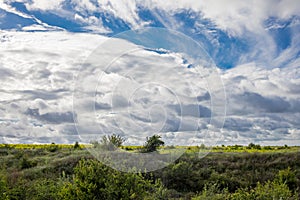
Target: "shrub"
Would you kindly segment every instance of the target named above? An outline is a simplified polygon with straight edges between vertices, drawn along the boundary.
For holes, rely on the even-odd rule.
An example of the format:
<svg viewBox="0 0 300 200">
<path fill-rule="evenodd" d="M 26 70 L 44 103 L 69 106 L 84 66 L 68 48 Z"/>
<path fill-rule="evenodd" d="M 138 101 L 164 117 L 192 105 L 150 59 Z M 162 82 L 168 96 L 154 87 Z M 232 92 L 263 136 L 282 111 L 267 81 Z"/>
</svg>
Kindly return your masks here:
<svg viewBox="0 0 300 200">
<path fill-rule="evenodd" d="M 54 144 L 56 143 L 50 143 L 52 144 L 48 147 L 48 151 L 51 152 L 55 152 L 59 149 L 58 145 Z"/>
<path fill-rule="evenodd" d="M 119 135 L 114 134 L 112 135 L 104 135 L 101 140 L 99 144 L 99 142 L 95 140 L 96 141 L 91 141 L 91 145 L 92 144 L 94 148 L 99 148 L 110 151 L 117 150 L 115 149 L 121 147 L 125 139 L 123 138 Z"/>
<path fill-rule="evenodd" d="M 21 160 L 20 164 L 20 168 L 23 169 L 32 168 L 30 167 L 34 167 L 38 164 L 37 163 L 31 160 L 29 160 L 25 155 Z"/>
<path fill-rule="evenodd" d="M 247 147 L 247 149 L 255 149 L 260 150 L 261 148 L 261 147 L 258 143 L 257 145 L 253 143 L 250 143 Z"/>
<path fill-rule="evenodd" d="M 277 175 L 275 180 L 276 180 L 281 184 L 286 184 L 289 188 L 291 190 L 295 190 L 297 187 L 297 180 L 294 170 L 293 172 L 289 166 L 288 168 L 284 170 L 280 170 Z"/>
<path fill-rule="evenodd" d="M 38 179 L 32 182 L 31 187 L 27 190 L 28 194 L 27 196 L 29 196 L 31 200 L 41 200 L 39 199 L 48 200 L 59 199 L 58 194 L 59 191 L 61 186 L 59 181 L 58 181 L 55 179 L 45 179 L 41 178 L 43 179 Z"/>
<path fill-rule="evenodd" d="M 264 184 L 257 183 L 257 186 L 253 189 L 247 190 L 249 189 L 239 189 L 231 195 L 226 188 L 221 190 L 218 184 L 206 185 L 204 189 L 201 193 L 201 194 L 193 198 L 195 200 L 201 199 L 206 200 L 221 200 L 225 199 L 238 200 L 254 200 L 252 199 L 261 200 L 271 200 L 275 199 L 286 200 L 296 200 L 296 195 L 293 195 L 291 191 L 289 189 L 286 184 L 278 183 L 277 181 L 273 181 L 273 182 L 268 181 Z"/>
<path fill-rule="evenodd" d="M 156 192 L 160 184 L 154 185 L 149 181 L 144 179 L 141 174 L 127 173 L 123 173 L 112 169 L 102 164 L 98 161 L 94 160 L 81 160 L 74 170 L 74 177 L 72 181 L 65 184 L 62 188 L 59 195 L 61 199 L 143 199 L 151 194 Z"/>
<path fill-rule="evenodd" d="M 205 185 L 204 189 L 203 190 L 200 195 L 197 196 L 191 199 L 195 200 L 224 200 L 228 199 L 228 198 L 230 194 L 227 189 L 220 189 L 220 186 L 217 183 L 213 184 Z"/>
<path fill-rule="evenodd" d="M 3 200 L 8 200 L 9 198 L 8 199 L 7 188 L 8 190 L 7 186 L 6 177 L 4 175 L 0 174 L 0 199 Z"/>
</svg>

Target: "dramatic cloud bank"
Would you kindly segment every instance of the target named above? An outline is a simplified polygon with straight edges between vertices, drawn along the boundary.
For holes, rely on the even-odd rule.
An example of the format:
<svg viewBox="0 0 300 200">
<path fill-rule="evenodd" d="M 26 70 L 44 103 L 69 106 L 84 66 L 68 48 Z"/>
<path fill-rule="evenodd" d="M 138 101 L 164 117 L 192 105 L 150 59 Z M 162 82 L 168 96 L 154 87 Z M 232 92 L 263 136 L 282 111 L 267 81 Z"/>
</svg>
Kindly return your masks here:
<svg viewBox="0 0 300 200">
<path fill-rule="evenodd" d="M 11 32 L 2 32 L 0 36 L 1 40 L 1 93 L 0 110 L 1 142 L 72 142 L 79 139 L 73 121 L 72 99 L 74 83 L 74 77 L 90 53 L 99 45 L 107 39 L 102 36 L 87 34 L 75 34 L 63 32 L 37 32 L 33 33 Z M 126 132 L 120 131 L 120 127 L 126 128 L 126 124 L 130 124 L 130 120 L 138 121 L 146 134 L 148 130 L 164 129 L 166 141 L 194 144 L 196 140 L 200 142 L 203 136 L 188 133 L 197 130 L 197 121 L 201 131 L 207 130 L 208 121 L 205 119 L 210 117 L 210 95 L 203 89 L 198 88 L 198 99 L 192 99 L 193 95 L 188 93 L 180 98 L 180 103 L 185 113 L 178 113 L 179 106 L 175 97 L 168 89 L 150 86 L 137 91 L 134 101 L 147 107 L 147 102 L 156 101 L 158 105 L 150 109 L 150 117 L 146 107 L 138 107 L 132 110 L 129 117 L 127 112 L 114 117 L 112 111 L 118 112 L 128 105 L 127 94 L 114 87 L 127 84 L 126 88 L 135 87 L 134 84 L 140 84 L 122 76 L 122 66 L 131 66 L 136 62 L 140 66 L 146 66 L 144 72 L 148 73 L 160 67 L 161 78 L 166 77 L 175 69 L 177 74 L 188 73 L 187 64 L 181 55 L 168 52 L 155 52 L 144 49 L 136 52 L 130 57 L 125 56 L 118 60 L 111 68 L 115 73 L 104 75 L 96 92 L 96 99 L 91 99 L 91 103 L 96 100 L 96 113 L 87 113 L 92 117 L 97 118 L 100 128 L 106 132 L 117 132 L 126 136 Z M 262 66 L 256 66 L 254 62 L 228 70 L 220 71 L 227 94 L 227 117 L 222 134 L 223 143 L 247 143 L 251 141 L 275 142 L 293 144 L 299 142 L 300 119 L 299 72 L 299 66 L 294 65 L 283 68 L 266 69 Z M 86 75 L 86 81 L 98 81 L 93 74 L 98 74 L 102 71 L 94 70 L 87 65 L 84 71 Z M 131 134 L 127 143 L 136 144 L 140 142 L 140 137 L 148 136 Z M 199 85 L 199 74 L 190 75 L 189 82 Z M 187 82 L 183 80 L 173 84 L 184 92 L 188 92 L 183 85 Z M 178 125 L 180 121 L 180 117 L 184 117 L 183 124 L 179 131 Z M 80 112 L 90 112 L 83 105 Z M 95 134 L 93 130 L 79 130 Z M 199 114 L 195 107 L 200 102 Z M 112 99 L 111 87 L 115 89 Z M 83 83 L 88 88 L 89 82 Z M 164 109 L 169 114 L 162 113 Z M 150 90 L 155 88 L 159 91 Z"/>
<path fill-rule="evenodd" d="M 229 144 L 256 142 L 267 144 L 299 144 L 300 140 L 300 5 L 297 0 L 240 1 L 236 0 L 197 2 L 191 0 L 181 1 L 134 0 L 130 1 L 114 0 L 59 0 L 55 1 L 39 0 L 4 0 L 0 4 L 0 142 L 73 142 L 79 138 L 73 120 L 80 116 L 73 109 L 73 89 L 79 68 L 86 78 L 81 82 L 85 86 L 100 80 L 94 77 L 102 73 L 101 69 L 93 68 L 93 63 L 84 63 L 91 53 L 112 35 L 128 30 L 137 30 L 144 27 L 164 27 L 184 33 L 198 42 L 211 57 L 219 68 L 218 72 L 223 80 L 226 93 L 227 116 L 222 133 L 221 142 Z M 79 111 L 89 117 L 97 119 L 97 129 L 79 130 L 93 135 L 100 130 L 104 132 L 117 132 L 126 136 L 127 132 L 119 128 L 131 126 L 131 121 L 137 121 L 145 135 L 136 135 L 132 132 L 127 143 L 136 144 L 153 129 L 162 129 L 166 140 L 171 143 L 193 144 L 203 142 L 203 134 L 193 135 L 189 133 L 199 129 L 203 132 L 211 128 L 208 122 L 212 114 L 212 109 L 209 104 L 212 95 L 201 81 L 201 67 L 197 68 L 188 62 L 184 55 L 162 49 L 149 49 L 141 47 L 138 42 L 127 38 L 127 40 L 116 40 L 118 44 L 125 43 L 141 50 L 119 59 L 112 64 L 113 71 L 104 75 L 101 80 L 103 84 L 97 86 L 94 99 L 89 99 L 81 104 Z M 132 68 L 139 72 L 136 76 L 141 77 L 156 73 L 169 84 L 173 81 L 179 92 L 180 105 L 171 90 L 159 86 L 152 90 L 146 87 L 138 90 L 140 84 L 127 77 L 123 70 Z M 128 91 L 117 87 L 119 84 L 136 90 L 135 96 L 126 96 Z M 125 112 L 116 117 L 116 112 L 120 113 L 135 103 L 142 107 L 132 107 L 129 115 Z M 84 105 L 95 101 L 95 113 Z M 103 56 L 108 59 L 115 60 L 114 55 L 109 52 Z M 198 93 L 189 93 L 190 85 L 194 85 Z M 155 102 L 151 109 L 145 109 L 150 103 Z M 182 75 L 188 79 L 177 80 Z M 215 136 L 205 135 L 207 140 Z M 131 129 L 140 133 L 140 129 Z M 142 71 L 138 66 L 145 66 Z"/>
</svg>

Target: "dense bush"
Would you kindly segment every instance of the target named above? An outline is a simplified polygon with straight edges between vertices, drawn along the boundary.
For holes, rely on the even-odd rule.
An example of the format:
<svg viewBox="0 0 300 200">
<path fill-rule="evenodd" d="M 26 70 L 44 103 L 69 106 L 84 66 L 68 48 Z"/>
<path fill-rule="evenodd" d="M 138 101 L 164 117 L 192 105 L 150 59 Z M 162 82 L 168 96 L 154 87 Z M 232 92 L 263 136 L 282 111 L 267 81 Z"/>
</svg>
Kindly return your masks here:
<svg viewBox="0 0 300 200">
<path fill-rule="evenodd" d="M 8 199 L 7 188 L 8 190 L 7 186 L 6 177 L 4 175 L 0 174 L 0 199 L 3 200 L 8 200 L 9 198 Z"/>
<path fill-rule="evenodd" d="M 102 164 L 98 161 L 89 159 L 91 160 L 81 160 L 75 168 L 74 176 L 72 180 L 64 185 L 60 193 L 61 199 L 105 199 L 109 200 L 120 199 L 143 199 L 148 196 L 153 195 L 157 192 L 160 186 L 159 184 L 152 184 L 151 181 L 144 179 L 141 174 L 129 173 L 123 173 L 112 169 Z"/>
<path fill-rule="evenodd" d="M 27 159 L 29 158 L 25 156 L 21 158 L 20 165 L 21 169 L 25 169 L 33 167 L 37 165 L 37 164 L 36 162 L 29 159 Z"/>
<path fill-rule="evenodd" d="M 161 179 L 163 183 L 167 188 L 176 190 L 181 193 L 191 192 L 198 193 L 202 191 L 206 185 L 218 184 L 218 187 L 222 189 L 227 189 L 230 193 L 234 193 L 238 188 L 255 188 L 258 182 L 263 183 L 269 180 L 280 179 L 275 177 L 277 177 L 281 174 L 282 183 L 286 183 L 291 191 L 296 191 L 296 189 L 300 187 L 299 179 L 300 181 L 300 161 L 299 152 L 293 153 L 212 153 L 201 159 L 197 158 L 197 155 L 188 154 L 184 154 L 179 160 L 163 169 L 153 172 L 153 178 Z M 282 171 L 278 174 L 281 169 Z"/>
<path fill-rule="evenodd" d="M 51 152 L 56 152 L 59 148 L 59 146 L 54 143 L 53 143 L 48 147 L 48 151 Z"/>
<path fill-rule="evenodd" d="M 201 194 L 193 198 L 195 200 L 222 200 L 226 199 L 237 200 L 296 200 L 297 198 L 296 194 L 293 194 L 293 193 L 288 187 L 285 183 L 280 183 L 276 181 L 270 182 L 272 181 L 268 181 L 264 184 L 258 183 L 256 187 L 252 189 L 239 189 L 235 192 L 230 194 L 227 188 L 223 188 L 217 184 L 213 184 L 208 186 L 206 185 L 204 189 L 201 193 Z"/>
</svg>

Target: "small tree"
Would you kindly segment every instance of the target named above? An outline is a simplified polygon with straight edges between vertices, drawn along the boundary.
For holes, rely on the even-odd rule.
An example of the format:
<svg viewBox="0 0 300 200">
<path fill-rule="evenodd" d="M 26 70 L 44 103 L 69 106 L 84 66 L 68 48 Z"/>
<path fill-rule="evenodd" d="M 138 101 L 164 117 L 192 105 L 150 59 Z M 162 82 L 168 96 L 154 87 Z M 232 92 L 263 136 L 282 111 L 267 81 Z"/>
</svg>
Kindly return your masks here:
<svg viewBox="0 0 300 200">
<path fill-rule="evenodd" d="M 50 146 L 49 144 L 48 151 L 52 152 L 56 152 L 58 149 L 58 145 L 56 145 L 53 141 Z"/>
<path fill-rule="evenodd" d="M 80 149 L 80 146 L 77 140 L 74 145 L 74 149 Z"/>
<path fill-rule="evenodd" d="M 152 152 L 157 151 L 157 148 L 164 145 L 164 143 L 161 139 L 161 136 L 157 135 L 154 135 L 150 137 L 147 137 L 147 140 L 144 146 L 143 147 L 142 152 L 148 153 L 146 152 Z"/>
<path fill-rule="evenodd" d="M 262 147 L 258 144 L 250 143 L 247 148 L 248 149 L 255 149 L 260 150 L 261 148 Z"/>
<path fill-rule="evenodd" d="M 122 138 L 120 135 L 116 135 L 115 134 L 108 136 L 108 139 L 110 143 L 117 147 L 121 147 L 122 145 L 125 140 L 126 139 Z"/>
<path fill-rule="evenodd" d="M 122 145 L 125 140 L 126 139 L 122 138 L 120 135 L 112 134 L 114 135 L 103 136 L 101 140 L 101 147 L 106 149 L 109 150 L 114 150 L 117 146 L 117 148 L 122 146 Z"/>
</svg>

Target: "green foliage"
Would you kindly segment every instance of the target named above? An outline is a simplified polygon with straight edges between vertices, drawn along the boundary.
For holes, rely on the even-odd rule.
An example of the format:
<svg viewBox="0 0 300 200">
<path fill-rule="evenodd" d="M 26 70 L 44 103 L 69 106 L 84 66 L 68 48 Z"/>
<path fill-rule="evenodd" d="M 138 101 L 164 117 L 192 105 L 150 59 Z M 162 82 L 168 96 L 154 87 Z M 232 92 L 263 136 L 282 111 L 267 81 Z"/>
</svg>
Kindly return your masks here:
<svg viewBox="0 0 300 200">
<path fill-rule="evenodd" d="M 276 180 L 281 184 L 286 184 L 289 188 L 291 190 L 295 190 L 297 187 L 297 180 L 294 170 L 293 172 L 289 166 L 287 169 L 281 170 L 279 171 L 277 177 L 276 175 Z"/>
<path fill-rule="evenodd" d="M 95 160 L 91 160 L 92 157 L 85 148 L 74 149 L 74 145 L 35 145 L 6 145 L 2 144 L 0 156 L 0 199 L 87 199 L 192 199 L 235 199 L 300 199 L 294 195 L 299 192 L 300 182 L 300 157 L 296 147 L 289 147 L 279 151 L 282 147 L 270 146 L 267 151 L 263 146 L 261 150 L 249 149 L 239 145 L 214 147 L 217 152 L 213 152 L 200 159 L 198 155 L 199 147 L 194 146 L 175 162 L 164 168 L 150 173 L 136 174 L 119 172 L 104 165 Z M 140 147 L 134 146 L 122 146 L 123 149 L 129 148 L 136 153 Z M 58 146 L 55 151 L 49 152 L 50 146 Z M 163 152 L 157 156 L 164 156 Z M 175 145 L 175 149 L 180 147 Z"/>
<path fill-rule="evenodd" d="M 7 192 L 7 199 L 14 200 L 24 199 L 37 200 L 48 200 L 59 199 L 58 195 L 61 188 L 60 182 L 58 180 L 54 179 L 47 179 L 43 178 L 32 180 L 27 180 L 21 177 L 14 184 Z"/>
<path fill-rule="evenodd" d="M 74 176 L 72 182 L 66 183 L 60 193 L 60 198 L 63 199 L 112 199 L 143 199 L 151 193 L 149 192 L 155 192 L 157 186 L 152 185 L 150 181 L 145 180 L 140 174 L 128 173 L 123 173 L 112 169 L 106 166 L 95 160 L 81 160 L 74 170 Z"/>
<path fill-rule="evenodd" d="M 152 135 L 154 136 L 149 137 L 148 136 L 145 144 L 142 149 L 142 152 L 146 153 L 151 152 L 157 151 L 157 150 L 159 147 L 164 145 L 164 143 L 161 139 L 161 136 L 157 135 Z"/>
<path fill-rule="evenodd" d="M 110 143 L 117 147 L 121 147 L 124 141 L 126 140 L 123 138 L 119 135 L 112 134 L 114 135 L 109 135 L 108 138 L 109 143 Z"/>
<path fill-rule="evenodd" d="M 221 200 L 225 199 L 238 200 L 272 200 L 276 199 L 281 200 L 292 200 L 292 199 L 296 200 L 296 195 L 293 195 L 291 191 L 289 189 L 286 184 L 282 183 L 278 183 L 277 181 L 270 182 L 272 181 L 267 181 L 265 184 L 257 183 L 257 186 L 253 189 L 247 190 L 249 189 L 238 189 L 237 191 L 233 193 L 229 193 L 227 189 L 227 188 L 220 189 L 223 188 L 218 185 L 219 184 L 206 185 L 204 189 L 201 193 L 201 194 L 192 199 L 196 200 Z"/>
<path fill-rule="evenodd" d="M 20 163 L 20 167 L 21 169 L 25 169 L 33 167 L 37 165 L 37 163 L 31 160 L 29 160 L 27 156 L 23 156 L 25 157 L 22 157 Z"/>
<path fill-rule="evenodd" d="M 74 145 L 74 149 L 80 149 L 81 148 L 77 140 Z"/>
<path fill-rule="evenodd" d="M 39 200 L 43 199 L 44 200 L 48 200 L 59 199 L 58 193 L 59 193 L 61 186 L 60 182 L 56 180 L 50 179 L 38 179 L 34 181 L 33 181 L 30 188 L 27 190 L 31 200 Z"/>
<path fill-rule="evenodd" d="M 238 191 L 231 195 L 231 199 L 236 200 L 251 200 L 255 199 L 260 200 L 274 200 L 272 199 L 285 200 L 294 199 L 296 200 L 296 196 L 292 194 L 287 185 L 283 183 L 279 183 L 276 181 L 270 182 L 272 181 L 268 181 L 264 184 L 258 183 L 257 186 L 249 191 L 245 189 L 239 189 Z"/>
<path fill-rule="evenodd" d="M 255 149 L 260 150 L 261 148 L 262 147 L 258 144 L 250 143 L 247 148 L 250 149 Z"/>
<path fill-rule="evenodd" d="M 6 177 L 4 175 L 0 174 L 0 199 L 2 200 L 6 200 L 10 199 L 8 197 L 7 190 L 8 190 L 7 186 Z"/>
<path fill-rule="evenodd" d="M 59 146 L 54 143 L 53 143 L 48 147 L 48 151 L 51 152 L 56 152 L 59 148 Z"/>
<path fill-rule="evenodd" d="M 192 168 L 192 164 L 187 162 L 184 162 L 180 161 L 180 162 L 172 164 L 163 172 L 162 179 L 166 181 L 164 183 L 168 188 L 173 189 L 182 192 L 194 191 L 195 186 L 200 184 L 196 184 L 194 180 L 196 176 L 199 181 L 200 176 L 198 178 Z"/>
<path fill-rule="evenodd" d="M 221 187 L 216 183 L 214 184 L 205 185 L 204 189 L 203 190 L 200 195 L 197 196 L 191 199 L 195 200 L 224 200 L 228 199 L 228 198 L 230 194 L 226 188 L 225 189 L 221 189 Z"/>
<path fill-rule="evenodd" d="M 125 139 L 120 136 L 120 135 L 113 134 L 111 135 L 104 135 L 101 140 L 100 142 L 94 140 L 90 142 L 94 148 L 99 148 L 110 151 L 116 150 L 117 148 L 121 147 Z"/>
</svg>

